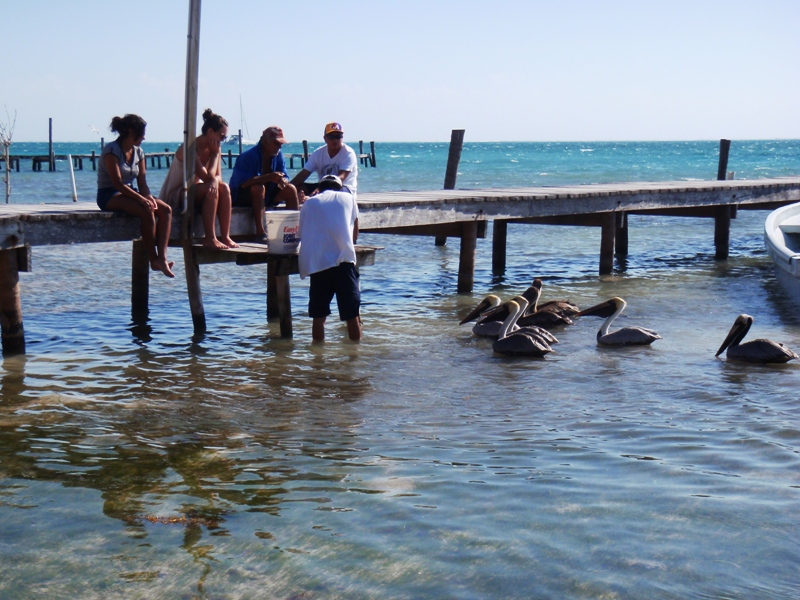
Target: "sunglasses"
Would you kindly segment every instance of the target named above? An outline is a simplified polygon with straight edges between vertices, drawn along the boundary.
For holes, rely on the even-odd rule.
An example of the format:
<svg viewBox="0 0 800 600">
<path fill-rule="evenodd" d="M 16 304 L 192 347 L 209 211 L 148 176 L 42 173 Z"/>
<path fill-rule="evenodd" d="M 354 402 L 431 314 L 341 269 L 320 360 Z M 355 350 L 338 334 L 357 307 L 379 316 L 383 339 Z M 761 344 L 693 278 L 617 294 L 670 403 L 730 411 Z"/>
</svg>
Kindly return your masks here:
<svg viewBox="0 0 800 600">
<path fill-rule="evenodd" d="M 328 136 L 327 137 L 331 139 L 339 140 L 343 138 L 343 134 L 328 134 Z"/>
</svg>

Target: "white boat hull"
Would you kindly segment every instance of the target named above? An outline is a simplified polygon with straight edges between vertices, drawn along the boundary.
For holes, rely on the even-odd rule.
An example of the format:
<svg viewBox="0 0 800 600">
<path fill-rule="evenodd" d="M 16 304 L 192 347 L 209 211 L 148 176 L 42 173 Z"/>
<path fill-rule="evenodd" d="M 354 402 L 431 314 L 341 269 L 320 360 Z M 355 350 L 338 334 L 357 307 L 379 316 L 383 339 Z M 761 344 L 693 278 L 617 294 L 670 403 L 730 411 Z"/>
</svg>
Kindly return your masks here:
<svg viewBox="0 0 800 600">
<path fill-rule="evenodd" d="M 777 279 L 795 303 L 800 304 L 800 203 L 782 207 L 772 212 L 765 221 L 764 237 L 766 249 L 776 266 L 775 271 Z"/>
</svg>

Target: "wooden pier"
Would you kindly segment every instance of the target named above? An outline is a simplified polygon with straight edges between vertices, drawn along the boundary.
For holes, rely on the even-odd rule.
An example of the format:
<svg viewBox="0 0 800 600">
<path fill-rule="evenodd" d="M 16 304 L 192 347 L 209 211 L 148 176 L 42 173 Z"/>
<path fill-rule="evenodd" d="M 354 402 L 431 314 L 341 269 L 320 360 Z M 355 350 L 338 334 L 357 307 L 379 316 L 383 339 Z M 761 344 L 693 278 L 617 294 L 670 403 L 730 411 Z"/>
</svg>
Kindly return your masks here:
<svg viewBox="0 0 800 600">
<path fill-rule="evenodd" d="M 800 200 L 800 177 L 754 180 L 601 184 L 581 186 L 373 193 L 359 193 L 360 231 L 368 233 L 460 238 L 458 293 L 472 292 L 477 238 L 485 237 L 489 220 L 493 222 L 493 270 L 501 273 L 505 267 L 507 226 L 511 223 L 600 227 L 599 274 L 612 272 L 614 257 L 628 255 L 628 214 L 698 217 L 713 219 L 716 259 L 726 259 L 729 251 L 729 227 L 738 210 L 768 210 Z M 0 205 L 0 319 L 4 354 L 24 352 L 24 335 L 20 305 L 19 272 L 30 271 L 32 246 L 137 240 L 141 228 L 138 220 L 124 213 L 101 212 L 91 202 L 51 205 Z M 291 308 L 288 303 L 290 275 L 296 271 L 296 256 L 271 255 L 245 244 L 241 251 L 213 251 L 193 245 L 197 264 L 226 261 L 238 264 L 268 264 L 267 314 L 280 318 L 282 335 L 291 336 Z M 147 294 L 150 269 L 140 243 L 133 241 L 132 310 L 134 317 L 147 312 Z M 231 235 L 242 241 L 255 233 L 249 209 L 235 209 Z M 361 248 L 359 258 L 365 265 L 374 260 L 375 248 Z M 174 242 L 179 244 L 180 218 L 173 219 Z M 193 224 L 197 236 L 204 234 L 200 217 Z"/>
</svg>

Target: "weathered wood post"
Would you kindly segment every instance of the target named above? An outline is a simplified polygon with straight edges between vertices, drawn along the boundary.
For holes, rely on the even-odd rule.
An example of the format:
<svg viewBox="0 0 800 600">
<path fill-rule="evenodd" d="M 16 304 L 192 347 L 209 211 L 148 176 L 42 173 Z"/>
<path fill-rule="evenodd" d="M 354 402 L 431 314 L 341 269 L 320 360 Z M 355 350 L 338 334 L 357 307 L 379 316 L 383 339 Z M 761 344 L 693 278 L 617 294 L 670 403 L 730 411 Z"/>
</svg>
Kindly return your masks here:
<svg viewBox="0 0 800 600">
<path fill-rule="evenodd" d="M 25 354 L 25 340 L 20 298 L 19 279 L 19 257 L 17 248 L 0 250 L 0 326 L 2 330 L 2 354 L 5 356 L 21 354 Z"/>
<path fill-rule="evenodd" d="M 370 141 L 371 166 L 374 168 L 376 167 L 375 144 L 374 141 Z"/>
<path fill-rule="evenodd" d="M 507 235 L 508 221 L 496 218 L 493 222 L 492 261 L 492 272 L 496 275 L 501 275 L 505 272 L 506 266 Z"/>
<path fill-rule="evenodd" d="M 243 146 L 242 137 L 242 131 L 240 128 L 238 131 L 238 141 L 239 155 L 243 154 L 242 153 Z"/>
<path fill-rule="evenodd" d="M 451 133 L 451 137 L 443 189 L 448 190 L 454 189 L 456 183 L 458 167 L 462 150 L 465 130 L 458 130 L 454 129 Z M 447 240 L 446 236 L 436 236 L 435 241 L 435 246 L 445 246 Z"/>
<path fill-rule="evenodd" d="M 197 94 L 198 88 L 199 46 L 201 0 L 190 0 L 189 20 L 187 42 L 187 57 L 185 93 L 184 146 L 185 151 L 184 170 L 184 188 L 188 189 L 187 196 L 187 209 L 182 218 L 181 236 L 185 265 L 185 270 L 189 300 L 195 334 L 202 334 L 206 332 L 206 324 L 200 283 L 199 266 L 192 246 L 195 187 L 187 185 L 193 180 L 196 149 Z"/>
<path fill-rule="evenodd" d="M 616 214 L 611 212 L 600 215 L 601 225 L 601 234 L 600 255 L 599 274 L 609 274 L 613 272 L 614 254 L 614 240 L 616 221 Z"/>
<path fill-rule="evenodd" d="M 49 171 L 55 171 L 55 163 L 53 146 L 52 123 L 52 118 L 49 118 L 49 142 L 48 149 L 49 167 Z"/>
<path fill-rule="evenodd" d="M 714 220 L 715 224 L 714 239 L 716 260 L 727 260 L 729 256 L 730 230 L 730 225 L 732 213 L 730 204 L 716 207 Z M 730 145 L 730 140 L 724 139 L 720 139 L 720 152 L 717 179 L 722 180 L 726 179 L 728 161 Z"/>
<path fill-rule="evenodd" d="M 617 212 L 615 215 L 615 255 L 621 257 L 626 257 L 628 254 L 628 214 L 625 212 Z"/>
<path fill-rule="evenodd" d="M 139 324 L 146 322 L 149 312 L 149 287 L 150 265 L 147 249 L 143 241 L 140 239 L 132 241 L 132 274 L 131 295 L 132 319 L 134 323 Z"/>
<path fill-rule="evenodd" d="M 477 221 L 463 222 L 461 236 L 457 293 L 472 293 L 474 282 L 474 271 L 476 252 L 478 225 Z"/>
<path fill-rule="evenodd" d="M 308 159 L 309 152 L 308 151 L 308 144 L 307 140 L 302 140 L 303 152 L 303 161 L 301 166 L 305 167 L 304 166 Z"/>
</svg>

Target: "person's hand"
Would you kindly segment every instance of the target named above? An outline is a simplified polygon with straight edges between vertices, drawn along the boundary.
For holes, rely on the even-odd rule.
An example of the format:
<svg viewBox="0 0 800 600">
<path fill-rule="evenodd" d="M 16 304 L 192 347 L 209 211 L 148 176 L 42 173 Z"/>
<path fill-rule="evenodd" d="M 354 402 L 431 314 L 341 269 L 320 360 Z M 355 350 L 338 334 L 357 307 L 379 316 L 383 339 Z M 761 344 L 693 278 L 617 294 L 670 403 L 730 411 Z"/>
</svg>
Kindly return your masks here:
<svg viewBox="0 0 800 600">
<path fill-rule="evenodd" d="M 154 213 L 157 208 L 157 204 L 153 196 L 149 195 L 150 196 L 142 196 L 144 201 L 143 203 L 146 208 Z"/>
</svg>

